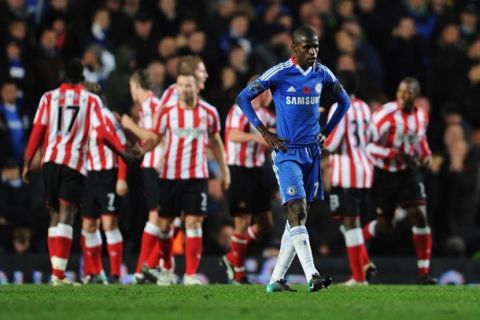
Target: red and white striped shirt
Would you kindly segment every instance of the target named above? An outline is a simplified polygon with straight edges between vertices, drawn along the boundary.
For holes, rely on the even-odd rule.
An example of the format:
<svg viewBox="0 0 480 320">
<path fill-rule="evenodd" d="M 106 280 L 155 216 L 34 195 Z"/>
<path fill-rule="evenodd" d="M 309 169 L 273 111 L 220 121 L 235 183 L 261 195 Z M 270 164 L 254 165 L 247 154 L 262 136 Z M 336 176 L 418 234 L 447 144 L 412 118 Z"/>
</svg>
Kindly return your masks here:
<svg viewBox="0 0 480 320">
<path fill-rule="evenodd" d="M 415 106 L 412 112 L 408 113 L 401 109 L 397 101 L 384 104 L 373 116 L 373 120 L 378 134 L 373 143 L 368 144 L 367 151 L 372 158 L 375 166 L 387 171 L 394 172 L 404 170 L 408 167 L 402 162 L 395 161 L 395 156 L 400 152 L 417 157 L 421 160 L 430 155 L 431 153 L 426 136 L 426 132 L 429 120 L 428 114 L 421 108 Z"/>
<path fill-rule="evenodd" d="M 103 126 L 104 122 L 101 112 L 103 105 L 101 100 L 98 96 L 83 89 L 81 85 L 62 84 L 59 88 L 44 94 L 41 99 L 36 114 L 34 121 L 34 126 L 39 127 L 45 127 L 45 131 L 43 137 L 43 154 L 42 163 L 51 162 L 67 166 L 85 175 L 86 173 L 85 158 L 86 150 L 88 146 L 89 136 L 93 128 Z M 30 155 L 37 149 L 36 142 L 29 142 L 29 146 L 26 153 Z M 35 134 L 32 132 L 31 141 L 35 140 Z"/>
<path fill-rule="evenodd" d="M 366 147 L 373 137 L 375 133 L 370 108 L 366 103 L 358 99 L 351 99 L 351 107 L 340 122 L 327 139 L 326 145 L 326 149 L 333 153 L 329 156 L 331 171 L 331 186 L 343 188 L 370 188 L 373 181 L 373 166 L 366 153 Z M 329 119 L 333 114 L 338 104 L 334 104 L 330 110 L 329 115 Z"/>
<path fill-rule="evenodd" d="M 176 84 L 172 84 L 165 90 L 160 99 L 160 103 L 162 107 L 166 107 L 174 106 L 177 104 L 178 100 L 178 92 Z"/>
<path fill-rule="evenodd" d="M 199 101 L 198 105 L 192 109 L 184 109 L 177 105 L 164 108 L 161 112 L 160 118 L 154 131 L 165 136 L 164 140 L 165 150 L 165 158 L 160 167 L 160 178 L 172 180 L 185 179 L 195 179 L 208 178 L 207 157 L 207 151 L 209 140 L 209 136 L 220 132 L 220 123 L 218 113 L 215 107 L 203 101 Z"/>
<path fill-rule="evenodd" d="M 159 99 L 152 94 L 141 104 L 141 108 L 139 114 L 139 127 L 143 129 L 152 130 L 155 124 L 154 123 L 157 118 L 158 113 L 160 113 L 162 106 L 160 99 Z M 145 153 L 141 165 L 142 168 L 153 168 L 158 169 L 160 167 L 162 155 L 162 150 L 160 145 L 157 145 L 152 151 Z"/>
<path fill-rule="evenodd" d="M 234 142 L 229 139 L 229 130 L 236 129 L 243 132 L 261 134 L 250 123 L 238 105 L 233 105 L 227 116 L 226 123 L 226 130 L 225 141 L 228 165 L 234 165 L 252 168 L 253 167 L 261 167 L 265 162 L 266 147 L 254 141 L 244 142 Z M 255 109 L 256 114 L 266 127 L 273 127 L 275 124 L 275 116 L 265 108 Z"/>
<path fill-rule="evenodd" d="M 96 171 L 107 170 L 118 167 L 118 156 L 108 147 L 107 147 L 97 130 L 93 130 L 90 136 L 88 148 L 87 163 L 87 171 Z M 107 108 L 102 108 L 101 110 L 103 118 L 105 122 L 105 128 L 108 132 L 117 137 L 122 145 L 125 145 L 127 141 L 124 133 L 120 125 L 111 111 Z"/>
</svg>

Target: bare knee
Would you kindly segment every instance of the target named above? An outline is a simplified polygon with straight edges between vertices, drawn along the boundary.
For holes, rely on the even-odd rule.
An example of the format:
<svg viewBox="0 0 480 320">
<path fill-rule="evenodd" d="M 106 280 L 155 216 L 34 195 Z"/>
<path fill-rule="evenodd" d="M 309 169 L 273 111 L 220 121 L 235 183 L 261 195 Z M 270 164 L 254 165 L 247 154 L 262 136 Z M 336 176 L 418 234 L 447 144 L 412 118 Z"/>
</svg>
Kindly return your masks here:
<svg viewBox="0 0 480 320">
<path fill-rule="evenodd" d="M 93 218 L 83 218 L 82 221 L 82 230 L 83 230 L 89 233 L 92 233 L 96 231 L 98 226 L 97 219 Z"/>
<path fill-rule="evenodd" d="M 288 205 L 288 221 L 290 225 L 290 226 L 294 227 L 295 226 L 304 225 L 306 221 L 307 215 L 307 206 L 306 199 L 302 198 L 303 199 L 296 199 L 288 202 L 287 207 Z"/>
<path fill-rule="evenodd" d="M 347 231 L 350 230 L 361 227 L 360 226 L 360 220 L 358 216 L 344 216 L 343 219 L 343 225 Z"/>
<path fill-rule="evenodd" d="M 71 203 L 62 202 L 60 203 L 59 218 L 59 223 L 67 224 L 69 225 L 73 225 L 74 220 L 76 212 L 78 211 L 78 207 L 75 205 Z"/>
<path fill-rule="evenodd" d="M 188 229 L 198 229 L 202 228 L 203 218 L 202 216 L 192 215 L 187 215 L 185 218 L 185 228 Z"/>
<path fill-rule="evenodd" d="M 428 226 L 428 224 L 426 212 L 426 206 L 422 205 L 420 206 L 414 206 L 406 208 L 407 214 L 411 221 L 412 221 L 413 225 L 419 228 L 423 228 Z"/>
<path fill-rule="evenodd" d="M 116 216 L 112 215 L 102 215 L 101 219 L 102 223 L 102 227 L 104 231 L 111 231 L 118 228 L 118 219 Z"/>
</svg>

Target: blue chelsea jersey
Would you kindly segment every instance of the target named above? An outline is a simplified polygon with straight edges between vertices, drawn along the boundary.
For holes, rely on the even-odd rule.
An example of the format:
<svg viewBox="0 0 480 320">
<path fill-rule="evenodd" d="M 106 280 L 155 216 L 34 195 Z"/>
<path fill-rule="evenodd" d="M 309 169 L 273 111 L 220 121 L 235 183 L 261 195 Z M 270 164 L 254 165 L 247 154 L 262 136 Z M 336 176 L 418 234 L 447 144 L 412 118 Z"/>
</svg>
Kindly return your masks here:
<svg viewBox="0 0 480 320">
<path fill-rule="evenodd" d="M 279 64 L 269 69 L 247 87 L 249 95 L 255 96 L 267 89 L 271 90 L 276 111 L 277 124 L 276 128 L 278 136 L 286 139 L 286 145 L 289 147 L 299 147 L 309 145 L 316 144 L 320 130 L 320 109 L 319 111 L 320 98 L 323 90 L 331 90 L 338 81 L 328 68 L 318 62 L 304 71 L 295 61 L 293 57 L 287 61 Z"/>
</svg>

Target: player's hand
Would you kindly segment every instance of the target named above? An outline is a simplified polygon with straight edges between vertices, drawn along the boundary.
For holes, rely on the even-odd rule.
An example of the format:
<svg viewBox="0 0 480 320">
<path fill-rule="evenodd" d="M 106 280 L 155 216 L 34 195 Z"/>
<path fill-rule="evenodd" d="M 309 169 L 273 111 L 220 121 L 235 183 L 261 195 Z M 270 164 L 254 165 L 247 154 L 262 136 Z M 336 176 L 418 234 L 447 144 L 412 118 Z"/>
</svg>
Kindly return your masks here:
<svg viewBox="0 0 480 320">
<path fill-rule="evenodd" d="M 266 141 L 262 135 L 255 134 L 255 138 L 254 141 L 261 145 L 265 147 L 270 147 L 270 144 Z"/>
<path fill-rule="evenodd" d="M 140 159 L 141 155 L 140 155 L 133 149 L 129 151 L 124 150 L 119 152 L 119 154 L 128 166 L 133 165 Z"/>
<path fill-rule="evenodd" d="M 420 166 L 421 162 L 415 157 L 411 155 L 401 152 L 400 152 L 395 156 L 395 160 L 399 162 L 404 163 L 407 167 L 412 168 L 412 169 Z"/>
<path fill-rule="evenodd" d="M 222 182 L 221 180 L 222 185 L 222 189 L 225 191 L 229 189 L 231 182 L 230 172 L 228 167 L 227 167 L 222 177 Z"/>
<path fill-rule="evenodd" d="M 22 179 L 25 184 L 30 184 L 31 180 L 31 171 L 29 165 L 27 165 L 25 164 L 23 168 L 22 175 Z"/>
<path fill-rule="evenodd" d="M 128 185 L 126 181 L 127 180 L 119 179 L 116 184 L 116 192 L 119 196 L 123 196 L 127 195 L 128 191 Z"/>
<path fill-rule="evenodd" d="M 321 149 L 323 149 L 327 140 L 328 136 L 322 133 L 321 132 L 318 136 L 318 142 Z"/>
<path fill-rule="evenodd" d="M 120 122 L 122 127 L 128 130 L 132 130 L 135 126 L 136 125 L 134 121 L 131 117 L 126 114 L 125 114 L 121 116 Z"/>
<path fill-rule="evenodd" d="M 433 167 L 433 159 L 431 155 L 426 157 L 421 161 L 421 165 L 427 168 L 429 168 L 429 169 Z"/>
<path fill-rule="evenodd" d="M 265 141 L 271 146 L 275 148 L 277 148 L 284 152 L 288 152 L 288 148 L 283 144 L 286 140 L 286 139 L 279 137 L 274 133 L 268 130 L 265 126 L 261 125 L 257 127 L 257 129 L 261 134 Z"/>
</svg>

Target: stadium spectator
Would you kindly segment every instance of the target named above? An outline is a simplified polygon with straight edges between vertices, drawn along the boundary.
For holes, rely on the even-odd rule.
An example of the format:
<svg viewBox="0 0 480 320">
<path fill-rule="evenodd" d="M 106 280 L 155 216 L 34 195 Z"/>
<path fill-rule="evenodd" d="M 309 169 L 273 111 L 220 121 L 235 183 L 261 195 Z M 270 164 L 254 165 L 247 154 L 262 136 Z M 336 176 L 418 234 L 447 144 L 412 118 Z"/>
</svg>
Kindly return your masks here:
<svg viewBox="0 0 480 320">
<path fill-rule="evenodd" d="M 8 145 L 7 149 L 12 151 L 10 153 L 6 153 L 6 155 L 15 159 L 18 165 L 21 165 L 23 161 L 23 155 L 26 144 L 26 138 L 30 124 L 30 120 L 21 104 L 21 100 L 17 98 L 17 85 L 13 82 L 5 82 L 0 89 L 0 121 L 6 128 L 6 134 L 8 137 Z"/>
<path fill-rule="evenodd" d="M 131 36 L 129 42 L 128 42 L 131 47 L 135 49 L 136 55 L 137 66 L 141 68 L 146 67 L 149 61 L 151 61 L 155 56 L 156 49 L 156 45 L 158 42 L 158 34 L 154 28 L 153 17 L 149 13 L 145 12 L 139 12 L 135 17 L 133 25 L 134 27 L 134 32 Z"/>
<path fill-rule="evenodd" d="M 52 89 L 59 84 L 59 76 L 64 64 L 64 60 L 60 55 L 56 47 L 57 41 L 57 36 L 55 31 L 51 29 L 45 29 L 42 33 L 34 62 L 34 66 L 36 74 L 37 92 L 37 96 L 46 91 Z"/>
<path fill-rule="evenodd" d="M 152 61 L 148 66 L 147 69 L 150 76 L 151 85 L 151 89 L 156 97 L 161 97 L 166 88 L 165 83 L 165 65 L 160 62 L 156 61 Z"/>
<path fill-rule="evenodd" d="M 106 101 L 110 109 L 122 114 L 128 112 L 131 106 L 132 100 L 129 91 L 129 80 L 131 73 L 135 68 L 136 64 L 135 57 L 135 52 L 127 46 L 120 46 L 115 53 L 115 61 L 116 67 L 109 75 L 105 82 L 104 92 L 106 97 Z"/>
</svg>

